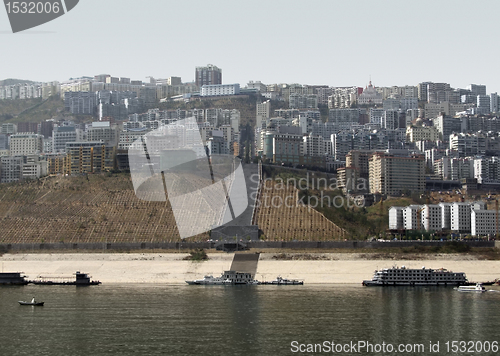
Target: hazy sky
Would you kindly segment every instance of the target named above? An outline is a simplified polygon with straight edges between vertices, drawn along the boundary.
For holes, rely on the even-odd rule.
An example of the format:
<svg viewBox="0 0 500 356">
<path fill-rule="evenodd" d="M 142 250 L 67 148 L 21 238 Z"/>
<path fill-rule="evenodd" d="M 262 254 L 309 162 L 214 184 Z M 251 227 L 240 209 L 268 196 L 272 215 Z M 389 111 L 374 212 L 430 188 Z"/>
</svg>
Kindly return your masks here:
<svg viewBox="0 0 500 356">
<path fill-rule="evenodd" d="M 71 12 L 53 21 L 24 32 L 12 35 L 6 12 L 0 8 L 0 79 L 15 78 L 41 81 L 66 80 L 71 77 L 90 76 L 103 73 L 146 81 L 147 76 L 162 78 L 181 75 L 183 82 L 194 80 L 194 68 L 211 63 L 223 69 L 223 83 L 239 83 L 243 86 L 250 80 L 274 83 L 324 84 L 334 86 L 365 86 L 371 77 L 375 86 L 415 85 L 423 81 L 448 82 L 454 87 L 465 87 L 471 83 L 487 85 L 487 92 L 500 92 L 498 15 L 500 11 L 500 1 L 467 1 L 457 0 L 407 1 L 265 0 L 238 1 L 232 0 L 82 0 Z"/>
</svg>

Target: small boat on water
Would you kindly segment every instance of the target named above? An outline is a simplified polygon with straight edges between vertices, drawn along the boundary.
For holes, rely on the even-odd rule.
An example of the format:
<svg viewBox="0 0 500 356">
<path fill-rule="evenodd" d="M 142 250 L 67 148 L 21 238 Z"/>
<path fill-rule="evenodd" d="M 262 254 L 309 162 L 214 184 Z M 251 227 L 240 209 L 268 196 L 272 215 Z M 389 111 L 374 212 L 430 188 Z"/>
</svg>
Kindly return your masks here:
<svg viewBox="0 0 500 356">
<path fill-rule="evenodd" d="M 489 281 L 487 282 L 481 282 L 482 285 L 485 285 L 490 286 L 495 284 L 495 281 Z"/>
<path fill-rule="evenodd" d="M 278 276 L 275 280 L 267 282 L 262 282 L 262 284 L 275 285 L 302 285 L 305 283 L 304 282 L 300 280 L 296 280 L 283 278 L 280 276 Z"/>
<path fill-rule="evenodd" d="M 256 285 L 261 283 L 255 280 L 254 281 L 252 274 L 245 272 L 230 271 L 226 271 L 219 277 L 214 277 L 211 275 L 207 275 L 202 279 L 195 280 L 191 281 L 185 281 L 190 285 Z"/>
<path fill-rule="evenodd" d="M 36 302 L 35 298 L 33 297 L 32 301 L 30 302 L 23 301 L 19 301 L 17 302 L 21 305 L 38 306 L 43 306 L 44 304 L 44 302 Z"/>
<path fill-rule="evenodd" d="M 211 275 L 207 275 L 202 279 L 195 280 L 189 281 L 185 281 L 190 285 L 303 285 L 304 282 L 300 280 L 294 280 L 283 278 L 279 275 L 275 280 L 267 282 L 262 282 L 255 280 L 253 274 L 246 272 L 226 271 L 219 277 L 214 277 Z"/>
<path fill-rule="evenodd" d="M 190 285 L 219 285 L 230 284 L 230 282 L 220 277 L 214 277 L 211 275 L 205 275 L 203 279 L 199 279 L 191 281 L 185 281 Z"/>
<path fill-rule="evenodd" d="M 481 283 L 478 283 L 474 286 L 459 286 L 455 288 L 454 289 L 461 292 L 485 292 L 487 291 L 484 286 L 483 287 Z"/>
</svg>

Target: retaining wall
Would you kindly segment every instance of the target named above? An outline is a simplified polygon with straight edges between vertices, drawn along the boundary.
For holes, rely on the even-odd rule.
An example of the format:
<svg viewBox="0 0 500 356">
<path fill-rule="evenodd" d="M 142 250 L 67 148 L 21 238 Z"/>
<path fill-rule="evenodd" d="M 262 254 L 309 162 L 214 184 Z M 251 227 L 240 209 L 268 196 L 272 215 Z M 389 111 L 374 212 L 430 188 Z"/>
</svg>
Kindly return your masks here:
<svg viewBox="0 0 500 356">
<path fill-rule="evenodd" d="M 0 251 L 35 251 L 86 250 L 120 251 L 143 250 L 179 250 L 188 251 L 194 249 L 214 249 L 216 242 L 212 241 L 209 242 L 188 242 L 166 243 L 156 242 L 150 243 L 146 242 L 138 243 L 79 243 L 11 244 L 0 244 Z M 326 249 L 347 248 L 351 249 L 362 248 L 375 248 L 422 246 L 441 246 L 446 245 L 449 241 L 390 241 L 386 242 L 372 241 L 244 241 L 248 248 L 262 249 L 277 248 L 302 249 Z M 459 241 L 462 243 L 474 247 L 500 247 L 500 241 Z"/>
</svg>

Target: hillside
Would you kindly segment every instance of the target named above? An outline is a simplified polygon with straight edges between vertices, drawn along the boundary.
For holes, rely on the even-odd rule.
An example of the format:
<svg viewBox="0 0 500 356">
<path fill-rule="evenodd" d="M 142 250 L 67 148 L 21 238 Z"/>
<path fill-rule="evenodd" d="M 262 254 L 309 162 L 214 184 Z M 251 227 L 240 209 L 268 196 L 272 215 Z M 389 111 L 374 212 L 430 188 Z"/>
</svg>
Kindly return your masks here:
<svg viewBox="0 0 500 356">
<path fill-rule="evenodd" d="M 10 78 L 8 79 L 0 80 L 0 86 L 8 86 L 20 84 L 30 84 L 35 83 L 35 82 L 28 80 L 23 80 Z"/>
<path fill-rule="evenodd" d="M 58 96 L 53 96 L 46 100 L 39 98 L 34 99 L 0 100 L 0 124 L 4 122 L 39 122 L 54 118 L 61 119 L 61 118 L 72 119 L 78 121 L 90 120 L 90 116 L 75 117 L 68 113 L 64 112 L 64 104 L 62 99 Z M 236 109 L 240 111 L 242 127 L 249 124 L 253 127 L 255 125 L 256 111 L 256 105 L 257 101 L 265 100 L 256 95 L 251 95 L 238 98 L 229 98 L 209 99 L 192 101 L 187 103 L 181 102 L 174 102 L 160 103 L 149 106 L 147 109 L 158 108 L 162 110 L 171 110 L 182 109 L 186 110 L 195 109 L 219 108 L 232 110 Z M 287 104 L 283 102 L 272 101 L 271 112 L 277 109 L 286 108 Z"/>
<path fill-rule="evenodd" d="M 68 114 L 64 113 L 64 105 L 62 99 L 58 96 L 53 96 L 43 101 L 42 98 L 9 100 L 0 100 L 0 124 L 6 122 L 18 123 L 19 122 L 40 122 L 54 118 L 68 116 Z"/>
<path fill-rule="evenodd" d="M 280 167 L 265 166 L 263 170 L 265 176 L 274 180 L 267 183 L 278 188 L 281 181 L 293 187 L 285 186 L 287 191 L 292 189 L 296 195 L 293 201 L 298 201 L 302 204 L 310 204 L 310 207 L 301 207 L 320 214 L 332 224 L 342 231 L 341 238 L 354 239 L 364 239 L 384 233 L 388 227 L 388 211 L 391 206 L 406 206 L 412 204 L 422 204 L 426 201 L 417 195 L 410 197 L 393 198 L 383 201 L 382 207 L 379 202 L 370 207 L 358 206 L 344 196 L 340 190 L 336 189 L 337 184 L 336 177 L 330 174 L 301 170 L 288 169 Z M 283 191 L 275 191 L 270 189 L 265 192 L 269 195 L 267 199 L 279 201 Z M 297 216 L 292 222 L 300 218 Z"/>
<path fill-rule="evenodd" d="M 168 110 L 183 109 L 185 110 L 196 109 L 221 108 L 231 110 L 235 109 L 240 111 L 241 119 L 241 125 L 244 126 L 248 124 L 255 127 L 256 111 L 256 104 L 266 100 L 259 95 L 250 95 L 246 97 L 224 97 L 217 99 L 216 98 L 191 101 L 187 103 L 181 102 L 168 102 L 159 104 L 159 108 L 162 110 Z M 283 102 L 272 101 L 271 106 L 271 114 L 275 109 L 287 108 L 287 104 Z"/>
<path fill-rule="evenodd" d="M 282 189 L 275 181 L 267 181 L 266 186 L 261 188 L 258 200 L 260 202 L 257 212 L 257 222 L 259 226 L 268 240 L 310 240 L 314 241 L 323 240 L 336 240 L 348 238 L 348 233 L 337 225 L 328 219 L 322 214 L 314 209 L 298 202 L 299 191 L 295 187 L 288 185 Z"/>
<path fill-rule="evenodd" d="M 134 193 L 130 173 L 70 177 L 56 176 L 22 183 L 0 184 L 0 243 L 21 243 L 136 242 L 164 242 L 179 241 L 179 236 L 170 206 L 163 202 L 147 202 L 138 199 Z M 424 204 L 428 198 L 416 196 L 410 197 L 390 198 L 369 207 L 356 207 L 346 201 L 340 191 L 332 189 L 317 189 L 317 179 L 312 187 L 313 172 L 309 172 L 310 184 L 305 190 L 301 185 L 298 190 L 293 184 L 286 184 L 287 179 L 299 179 L 307 177 L 307 172 L 282 170 L 279 174 L 265 166 L 265 176 L 275 178 L 267 181 L 266 188 L 262 187 L 258 199 L 260 205 L 255 218 L 266 240 L 323 240 L 364 239 L 384 234 L 388 226 L 388 211 L 391 206 L 406 206 L 412 204 Z M 445 193 L 429 196 L 429 203 L 439 203 Z M 192 241 L 205 241 L 210 237 L 208 232 L 187 240 Z M 489 209 L 495 209 L 495 196 L 489 199 Z M 314 206 L 316 197 L 321 201 L 322 196 L 325 204 Z M 460 197 L 456 195 L 446 200 L 460 202 Z M 475 196 L 470 198 L 485 200 L 489 198 Z M 314 172 L 316 178 L 325 176 L 321 173 Z M 309 198 L 313 206 L 307 206 Z M 328 198 L 333 203 L 327 204 Z M 413 238 L 421 237 L 420 233 Z M 279 182 L 284 179 L 284 185 Z"/>
<path fill-rule="evenodd" d="M 83 177 L 50 177 L 37 181 L 14 184 L 0 184 L 0 243 L 54 243 L 63 242 L 67 243 L 88 242 L 149 242 L 178 241 L 179 237 L 172 212 L 169 206 L 161 202 L 147 202 L 139 200 L 135 195 L 129 174 L 106 175 L 91 175 Z M 201 235 L 194 239 L 206 240 L 209 235 Z"/>
</svg>

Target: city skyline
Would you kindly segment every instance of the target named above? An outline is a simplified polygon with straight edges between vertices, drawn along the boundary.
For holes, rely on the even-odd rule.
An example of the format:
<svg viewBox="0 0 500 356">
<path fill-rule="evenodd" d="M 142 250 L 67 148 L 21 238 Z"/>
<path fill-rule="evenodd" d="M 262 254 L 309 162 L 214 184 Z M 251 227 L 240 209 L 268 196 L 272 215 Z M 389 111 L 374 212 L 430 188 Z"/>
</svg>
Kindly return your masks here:
<svg viewBox="0 0 500 356">
<path fill-rule="evenodd" d="M 224 84 L 240 83 L 244 85 L 251 80 L 266 83 L 296 83 L 317 85 L 365 87 L 371 79 L 375 86 L 414 85 L 426 81 L 450 83 L 452 87 L 463 88 L 470 84 L 486 84 L 488 92 L 500 92 L 500 86 L 491 75 L 495 66 L 495 52 L 490 33 L 494 33 L 494 15 L 500 4 L 484 0 L 475 5 L 481 16 L 471 16 L 468 4 L 463 1 L 433 3 L 426 1 L 407 3 L 403 12 L 395 1 L 386 1 L 382 5 L 363 1 L 352 4 L 322 1 L 307 3 L 295 1 L 256 2 L 244 4 L 226 1 L 181 3 L 149 0 L 146 7 L 138 0 L 100 2 L 96 0 L 86 0 L 70 13 L 35 29 L 16 34 L 11 33 L 6 13 L 0 10 L 0 42 L 9 55 L 4 58 L 0 77 L 40 81 L 65 81 L 71 77 L 88 76 L 104 73 L 146 81 L 148 76 L 163 78 L 174 76 L 181 77 L 183 82 L 195 81 L 195 67 L 211 63 L 222 69 Z M 206 14 L 216 15 L 216 20 Z"/>
</svg>

